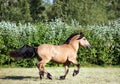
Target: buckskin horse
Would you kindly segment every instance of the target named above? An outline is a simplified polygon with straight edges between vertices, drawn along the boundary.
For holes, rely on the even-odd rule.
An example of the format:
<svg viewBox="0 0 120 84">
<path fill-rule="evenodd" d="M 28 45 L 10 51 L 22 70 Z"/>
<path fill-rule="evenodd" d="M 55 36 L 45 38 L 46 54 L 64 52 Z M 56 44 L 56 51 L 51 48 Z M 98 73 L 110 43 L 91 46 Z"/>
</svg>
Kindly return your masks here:
<svg viewBox="0 0 120 84">
<path fill-rule="evenodd" d="M 82 46 L 87 48 L 90 49 L 90 45 L 86 38 L 85 38 L 83 33 L 81 31 L 80 33 L 76 33 L 71 35 L 62 45 L 55 45 L 47 44 L 43 44 L 37 47 L 33 47 L 31 46 L 25 45 L 21 48 L 14 51 L 10 51 L 9 54 L 11 56 L 15 58 L 19 58 L 22 59 L 26 58 L 30 58 L 34 56 L 36 56 L 38 58 L 39 62 L 36 63 L 37 66 L 39 70 L 40 79 L 42 79 L 45 73 L 46 75 L 47 73 L 47 78 L 52 79 L 52 75 L 48 72 L 45 69 L 46 62 L 47 63 L 51 61 L 57 63 L 61 63 L 65 65 L 65 74 L 62 76 L 60 76 L 60 79 L 63 80 L 65 79 L 67 74 L 68 74 L 69 69 L 69 65 L 72 63 L 77 66 L 77 70 L 74 70 L 73 72 L 73 76 L 76 76 L 79 72 L 80 68 L 80 64 L 77 62 L 76 57 L 77 59 L 77 54 L 79 46 Z"/>
</svg>

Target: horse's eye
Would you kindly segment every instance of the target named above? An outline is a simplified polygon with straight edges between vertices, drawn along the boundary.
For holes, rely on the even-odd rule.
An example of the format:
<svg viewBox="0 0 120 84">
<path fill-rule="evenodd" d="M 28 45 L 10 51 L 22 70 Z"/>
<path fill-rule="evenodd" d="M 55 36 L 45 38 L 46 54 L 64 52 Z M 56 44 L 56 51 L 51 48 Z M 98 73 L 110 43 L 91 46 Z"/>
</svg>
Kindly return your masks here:
<svg viewBox="0 0 120 84">
<path fill-rule="evenodd" d="M 82 40 L 87 40 L 85 38 Z"/>
</svg>

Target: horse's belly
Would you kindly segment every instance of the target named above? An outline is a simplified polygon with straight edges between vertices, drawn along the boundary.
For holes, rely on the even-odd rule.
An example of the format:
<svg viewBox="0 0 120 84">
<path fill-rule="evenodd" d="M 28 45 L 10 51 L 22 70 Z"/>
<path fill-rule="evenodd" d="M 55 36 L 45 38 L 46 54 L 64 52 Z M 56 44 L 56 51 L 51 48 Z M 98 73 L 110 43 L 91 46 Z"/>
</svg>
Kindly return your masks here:
<svg viewBox="0 0 120 84">
<path fill-rule="evenodd" d="M 60 56 L 57 56 L 53 57 L 51 61 L 58 63 L 65 63 L 67 59 L 67 57 Z"/>
<path fill-rule="evenodd" d="M 59 48 L 53 48 L 51 52 L 52 58 L 53 63 L 54 62 L 61 63 L 65 63 L 67 59 L 67 51 L 64 50 L 58 47 Z"/>
</svg>

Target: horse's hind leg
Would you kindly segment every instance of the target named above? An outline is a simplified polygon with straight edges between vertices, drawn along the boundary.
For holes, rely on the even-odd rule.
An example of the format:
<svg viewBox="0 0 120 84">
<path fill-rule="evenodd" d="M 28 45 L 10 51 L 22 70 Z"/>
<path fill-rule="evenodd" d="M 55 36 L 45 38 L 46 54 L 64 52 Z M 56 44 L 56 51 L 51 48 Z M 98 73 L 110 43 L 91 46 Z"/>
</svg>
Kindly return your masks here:
<svg viewBox="0 0 120 84">
<path fill-rule="evenodd" d="M 60 75 L 60 80 L 64 80 L 69 71 L 69 67 L 70 63 L 68 60 L 65 64 L 65 75 L 61 76 Z"/>
<path fill-rule="evenodd" d="M 37 61 L 36 65 L 39 70 L 40 79 L 42 79 L 44 76 L 44 68 L 42 63 L 38 62 Z"/>
<path fill-rule="evenodd" d="M 42 79 L 44 77 L 44 73 L 48 74 L 47 75 L 47 78 L 52 79 L 52 75 L 46 71 L 45 70 L 45 66 L 46 62 L 45 61 L 41 61 L 41 62 L 36 63 L 39 70 L 40 79 Z"/>
<path fill-rule="evenodd" d="M 37 61 L 36 65 L 39 70 L 40 63 L 38 62 Z"/>
</svg>

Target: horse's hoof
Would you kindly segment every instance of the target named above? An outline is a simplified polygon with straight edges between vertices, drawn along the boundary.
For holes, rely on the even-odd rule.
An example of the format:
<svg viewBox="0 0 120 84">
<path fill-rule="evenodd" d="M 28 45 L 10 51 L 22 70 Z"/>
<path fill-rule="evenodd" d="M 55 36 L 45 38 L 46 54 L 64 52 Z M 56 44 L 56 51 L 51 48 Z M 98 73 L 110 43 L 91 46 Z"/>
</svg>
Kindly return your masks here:
<svg viewBox="0 0 120 84">
<path fill-rule="evenodd" d="M 47 75 L 48 80 L 49 79 L 52 80 L 52 76 L 49 72 Z"/>
<path fill-rule="evenodd" d="M 39 72 L 40 78 L 41 80 L 44 76 L 44 72 L 42 71 Z"/>
<path fill-rule="evenodd" d="M 45 76 L 42 75 L 40 75 L 40 79 L 41 79 Z"/>
<path fill-rule="evenodd" d="M 65 76 L 60 76 L 60 80 L 65 80 Z"/>
<path fill-rule="evenodd" d="M 78 70 L 74 70 L 73 75 L 74 76 L 75 76 L 80 72 Z"/>
<path fill-rule="evenodd" d="M 42 76 L 40 76 L 40 80 L 42 80 Z"/>
</svg>

